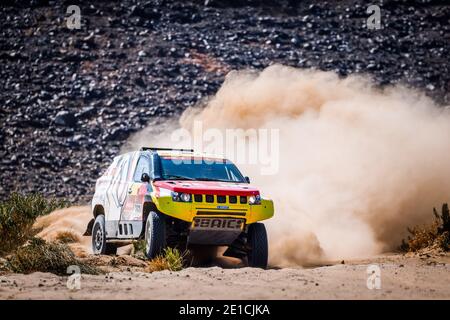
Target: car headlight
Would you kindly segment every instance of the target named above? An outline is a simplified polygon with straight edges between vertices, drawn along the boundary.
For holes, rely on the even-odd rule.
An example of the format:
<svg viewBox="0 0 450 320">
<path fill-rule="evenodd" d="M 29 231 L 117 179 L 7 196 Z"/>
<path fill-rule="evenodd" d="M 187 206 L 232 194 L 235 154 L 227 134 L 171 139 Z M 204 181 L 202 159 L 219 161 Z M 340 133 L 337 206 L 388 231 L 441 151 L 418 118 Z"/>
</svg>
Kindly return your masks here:
<svg viewBox="0 0 450 320">
<path fill-rule="evenodd" d="M 261 204 L 261 199 L 260 195 L 253 195 L 249 197 L 248 201 L 250 205 L 254 205 Z"/>
<path fill-rule="evenodd" d="M 190 202 L 191 200 L 191 195 L 187 193 L 172 192 L 171 194 L 172 196 L 172 200 L 178 202 Z"/>
<path fill-rule="evenodd" d="M 190 202 L 191 198 L 190 194 L 185 193 L 181 193 L 180 198 L 185 202 Z"/>
</svg>

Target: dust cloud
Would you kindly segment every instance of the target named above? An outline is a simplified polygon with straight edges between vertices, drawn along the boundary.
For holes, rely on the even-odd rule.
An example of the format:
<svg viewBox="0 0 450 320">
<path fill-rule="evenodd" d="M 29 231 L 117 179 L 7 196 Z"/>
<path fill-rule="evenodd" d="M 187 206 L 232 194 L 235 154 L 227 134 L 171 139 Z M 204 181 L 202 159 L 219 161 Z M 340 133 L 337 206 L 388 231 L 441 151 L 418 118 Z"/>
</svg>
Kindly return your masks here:
<svg viewBox="0 0 450 320">
<path fill-rule="evenodd" d="M 381 89 L 373 85 L 372 80 L 364 76 L 350 76 L 344 79 L 331 72 L 297 69 L 280 65 L 273 65 L 260 72 L 250 71 L 236 71 L 229 73 L 219 91 L 204 106 L 186 110 L 177 126 L 191 131 L 195 121 L 201 121 L 205 128 L 216 128 L 222 131 L 229 128 L 256 129 L 279 129 L 279 171 L 273 175 L 261 175 L 256 166 L 239 166 L 262 191 L 262 195 L 274 199 L 276 216 L 266 222 L 270 244 L 270 264 L 283 266 L 316 264 L 326 260 L 367 257 L 396 249 L 405 235 L 407 226 L 428 222 L 432 217 L 432 208 L 450 199 L 450 113 L 448 107 L 439 106 L 419 92 L 400 86 Z M 149 134 L 153 126 L 133 138 L 128 146 L 155 145 L 174 146 L 169 137 L 175 126 L 169 125 L 158 134 Z"/>
<path fill-rule="evenodd" d="M 89 222 L 93 217 L 89 206 L 74 206 L 72 207 L 56 210 L 49 214 L 38 218 L 33 227 L 40 232 L 36 235 L 48 241 L 53 241 L 58 240 L 63 236 L 69 235 L 72 240 L 69 245 L 76 256 L 83 257 L 92 252 L 91 245 L 91 237 L 83 237 Z"/>
</svg>

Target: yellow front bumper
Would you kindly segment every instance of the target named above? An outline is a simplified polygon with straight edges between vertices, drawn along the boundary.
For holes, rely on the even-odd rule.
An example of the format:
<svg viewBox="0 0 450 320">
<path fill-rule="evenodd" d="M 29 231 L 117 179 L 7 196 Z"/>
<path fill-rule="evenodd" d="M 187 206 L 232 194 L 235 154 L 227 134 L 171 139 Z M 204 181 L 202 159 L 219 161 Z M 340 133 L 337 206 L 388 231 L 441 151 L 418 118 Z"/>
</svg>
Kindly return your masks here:
<svg viewBox="0 0 450 320">
<path fill-rule="evenodd" d="M 219 203 L 215 202 L 209 203 L 204 202 L 200 203 L 191 202 L 187 203 L 183 202 L 174 202 L 170 196 L 166 196 L 157 198 L 152 194 L 152 198 L 158 209 L 162 213 L 181 220 L 192 222 L 194 218 L 198 216 L 205 217 L 227 217 L 242 218 L 246 220 L 246 224 L 249 224 L 268 219 L 274 215 L 274 206 L 272 200 L 262 199 L 261 204 L 257 205 L 241 204 Z"/>
</svg>

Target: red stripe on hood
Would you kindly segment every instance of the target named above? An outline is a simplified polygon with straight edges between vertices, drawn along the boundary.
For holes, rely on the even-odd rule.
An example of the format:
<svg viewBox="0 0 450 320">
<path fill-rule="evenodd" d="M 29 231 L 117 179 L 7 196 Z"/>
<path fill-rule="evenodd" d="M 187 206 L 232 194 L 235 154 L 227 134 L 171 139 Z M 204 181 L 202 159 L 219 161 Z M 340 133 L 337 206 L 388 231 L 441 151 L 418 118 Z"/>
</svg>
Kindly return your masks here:
<svg viewBox="0 0 450 320">
<path fill-rule="evenodd" d="M 259 195 L 259 190 L 245 183 L 220 182 L 218 181 L 209 181 L 169 180 L 164 181 L 156 181 L 153 183 L 155 187 L 168 189 L 172 191 L 179 192 L 194 194 L 229 195 L 244 196 Z"/>
</svg>

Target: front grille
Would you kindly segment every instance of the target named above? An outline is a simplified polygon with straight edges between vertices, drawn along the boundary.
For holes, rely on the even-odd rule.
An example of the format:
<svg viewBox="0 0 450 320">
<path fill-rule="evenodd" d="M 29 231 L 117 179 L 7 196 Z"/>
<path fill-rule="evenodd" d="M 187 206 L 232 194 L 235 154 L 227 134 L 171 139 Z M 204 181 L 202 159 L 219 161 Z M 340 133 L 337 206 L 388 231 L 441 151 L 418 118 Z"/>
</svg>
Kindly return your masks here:
<svg viewBox="0 0 450 320">
<path fill-rule="evenodd" d="M 227 215 L 244 216 L 246 215 L 246 211 L 239 212 L 237 211 L 227 211 L 229 210 L 221 211 L 208 211 L 204 210 L 206 211 L 197 211 L 197 214 L 200 215 L 222 215 L 226 214 Z"/>
<path fill-rule="evenodd" d="M 238 202 L 241 204 L 247 204 L 247 197 L 245 196 L 238 196 L 232 195 L 228 196 L 224 195 L 210 195 L 194 194 L 193 197 L 194 201 L 198 203 L 206 202 L 207 203 L 213 203 L 216 201 L 217 203 L 224 204 L 228 202 L 230 204 L 238 204 Z"/>
</svg>

